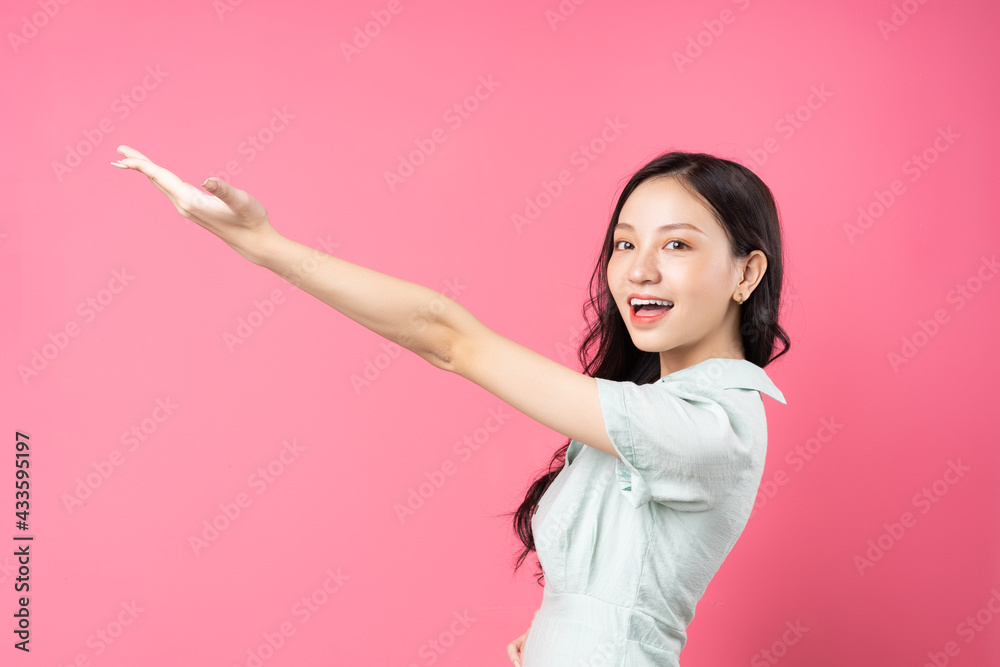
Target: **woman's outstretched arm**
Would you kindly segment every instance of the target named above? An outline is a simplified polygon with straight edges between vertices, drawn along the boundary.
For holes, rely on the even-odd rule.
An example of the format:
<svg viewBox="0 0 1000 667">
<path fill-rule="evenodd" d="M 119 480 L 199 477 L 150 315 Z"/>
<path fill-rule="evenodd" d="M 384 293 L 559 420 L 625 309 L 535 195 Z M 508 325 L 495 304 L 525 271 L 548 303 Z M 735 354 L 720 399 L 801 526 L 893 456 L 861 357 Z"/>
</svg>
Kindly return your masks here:
<svg viewBox="0 0 1000 667">
<path fill-rule="evenodd" d="M 564 435 L 616 456 L 605 428 L 596 381 L 493 332 L 459 303 L 427 287 L 336 258 L 281 236 L 272 226 L 263 205 L 247 193 L 217 179 L 207 179 L 204 185 L 211 195 L 187 183 L 130 147 L 120 146 L 119 154 L 126 156 L 113 165 L 142 172 L 173 202 L 179 213 L 215 234 L 248 260 L 269 269 L 374 332 L 414 352 L 438 368 L 464 376 L 520 411 Z"/>
<path fill-rule="evenodd" d="M 385 274 L 326 254 L 274 233 L 257 251 L 256 263 L 272 271 L 372 331 L 412 351 L 438 368 L 453 370 L 451 345 L 456 327 L 463 317 L 471 317 L 471 313 L 452 299 L 425 286 Z"/>
<path fill-rule="evenodd" d="M 448 358 L 448 329 L 438 315 L 456 310 L 457 303 L 430 288 L 369 269 L 329 255 L 284 237 L 271 226 L 266 210 L 255 198 L 223 181 L 212 179 L 206 180 L 206 187 L 216 186 L 211 195 L 183 181 L 130 147 L 120 146 L 119 153 L 127 157 L 117 163 L 144 173 L 174 204 L 180 213 L 218 236 L 247 259 L 274 272 L 369 329 L 410 350 L 440 368 Z"/>
</svg>

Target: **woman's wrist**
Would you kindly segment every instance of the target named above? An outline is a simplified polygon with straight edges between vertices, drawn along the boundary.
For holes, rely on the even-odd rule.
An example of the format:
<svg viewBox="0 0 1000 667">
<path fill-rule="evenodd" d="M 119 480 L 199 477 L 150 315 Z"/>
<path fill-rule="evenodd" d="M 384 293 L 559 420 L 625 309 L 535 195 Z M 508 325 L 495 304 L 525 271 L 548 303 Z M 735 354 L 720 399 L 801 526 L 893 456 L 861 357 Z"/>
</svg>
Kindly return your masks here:
<svg viewBox="0 0 1000 667">
<path fill-rule="evenodd" d="M 237 252 L 256 265 L 271 268 L 267 265 L 274 258 L 278 245 L 286 239 L 268 224 L 249 233 L 238 243 L 229 243 Z"/>
</svg>

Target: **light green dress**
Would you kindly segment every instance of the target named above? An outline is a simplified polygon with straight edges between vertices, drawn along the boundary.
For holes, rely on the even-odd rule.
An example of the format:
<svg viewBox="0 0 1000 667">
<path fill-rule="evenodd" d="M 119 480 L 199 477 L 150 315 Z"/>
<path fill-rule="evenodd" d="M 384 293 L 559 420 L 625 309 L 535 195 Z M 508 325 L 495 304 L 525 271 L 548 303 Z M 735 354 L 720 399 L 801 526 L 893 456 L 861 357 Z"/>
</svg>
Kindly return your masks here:
<svg viewBox="0 0 1000 667">
<path fill-rule="evenodd" d="M 597 378 L 605 429 L 621 459 L 572 440 L 563 467 L 541 499 L 531 524 L 545 579 L 542 604 L 532 623 L 523 652 L 523 667 L 676 667 L 698 601 L 747 523 L 764 468 L 767 434 L 762 392 L 784 404 L 784 397 L 760 367 L 743 359 L 711 358 L 643 385 Z"/>
</svg>

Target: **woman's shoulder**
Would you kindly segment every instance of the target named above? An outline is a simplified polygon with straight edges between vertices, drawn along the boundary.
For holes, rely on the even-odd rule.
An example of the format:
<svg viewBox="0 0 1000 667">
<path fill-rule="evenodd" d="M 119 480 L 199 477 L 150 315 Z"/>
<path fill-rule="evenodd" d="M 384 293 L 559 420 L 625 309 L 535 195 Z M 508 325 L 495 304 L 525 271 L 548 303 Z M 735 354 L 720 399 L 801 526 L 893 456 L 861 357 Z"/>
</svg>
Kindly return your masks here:
<svg viewBox="0 0 1000 667">
<path fill-rule="evenodd" d="M 763 368 L 745 359 L 715 357 L 707 359 L 680 370 L 661 377 L 654 385 L 665 385 L 669 389 L 679 388 L 724 389 L 734 389 L 755 390 L 783 404 L 787 404 L 783 394 L 771 380 Z"/>
</svg>

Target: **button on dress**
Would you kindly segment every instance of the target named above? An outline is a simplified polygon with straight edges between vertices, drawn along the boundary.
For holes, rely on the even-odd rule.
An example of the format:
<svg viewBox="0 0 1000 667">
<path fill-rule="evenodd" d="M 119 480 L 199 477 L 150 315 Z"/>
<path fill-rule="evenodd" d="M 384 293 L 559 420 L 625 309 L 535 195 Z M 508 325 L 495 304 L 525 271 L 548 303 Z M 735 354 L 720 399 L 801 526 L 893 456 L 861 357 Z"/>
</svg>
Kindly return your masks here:
<svg viewBox="0 0 1000 667">
<path fill-rule="evenodd" d="M 564 465 L 541 498 L 531 522 L 537 553 L 545 578 L 542 600 L 523 648 L 523 667 L 677 667 L 695 605 L 747 524 L 764 469 L 767 434 L 762 392 L 785 405 L 784 397 L 760 367 L 744 359 L 710 358 L 645 385 L 597 378 L 600 403 L 608 435 L 620 459 L 572 439 Z"/>
</svg>

